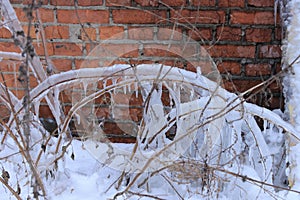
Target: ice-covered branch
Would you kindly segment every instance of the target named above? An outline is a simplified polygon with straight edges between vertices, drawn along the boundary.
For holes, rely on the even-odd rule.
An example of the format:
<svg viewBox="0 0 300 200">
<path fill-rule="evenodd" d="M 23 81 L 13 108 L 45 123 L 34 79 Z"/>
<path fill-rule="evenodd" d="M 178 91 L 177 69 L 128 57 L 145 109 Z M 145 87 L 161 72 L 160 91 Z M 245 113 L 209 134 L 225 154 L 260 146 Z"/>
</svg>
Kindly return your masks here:
<svg viewBox="0 0 300 200">
<path fill-rule="evenodd" d="M 25 57 L 23 57 L 20 53 L 10 52 L 6 52 L 0 51 L 0 61 L 1 59 L 6 60 L 14 60 L 21 61 L 25 59 Z"/>
</svg>

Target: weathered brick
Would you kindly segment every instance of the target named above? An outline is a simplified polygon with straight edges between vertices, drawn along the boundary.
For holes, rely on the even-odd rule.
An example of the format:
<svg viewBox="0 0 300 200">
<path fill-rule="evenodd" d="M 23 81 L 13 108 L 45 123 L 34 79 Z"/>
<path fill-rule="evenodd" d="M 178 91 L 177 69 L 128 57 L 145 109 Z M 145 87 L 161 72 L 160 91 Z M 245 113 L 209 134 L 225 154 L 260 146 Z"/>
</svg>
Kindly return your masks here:
<svg viewBox="0 0 300 200">
<path fill-rule="evenodd" d="M 14 43 L 10 42 L 0 42 L 0 51 L 12 52 L 16 52 L 20 53 L 21 51 Z"/>
<path fill-rule="evenodd" d="M 78 6 L 99 6 L 103 5 L 103 1 L 101 0 L 78 0 Z M 50 4 L 56 6 L 74 6 L 75 4 L 74 0 L 50 0 Z"/>
<path fill-rule="evenodd" d="M 223 11 L 201 11 L 203 10 L 197 11 L 185 10 L 181 10 L 173 11 L 172 9 L 171 14 L 171 20 L 173 21 L 177 21 L 181 23 L 194 23 L 213 24 L 224 23 L 225 19 L 225 12 Z"/>
<path fill-rule="evenodd" d="M 113 10 L 112 13 L 113 17 L 113 21 L 116 23 L 133 24 L 148 24 L 155 23 L 164 22 L 166 18 L 166 12 L 164 11 L 156 11 L 136 10 Z"/>
<path fill-rule="evenodd" d="M 37 55 L 42 56 L 46 55 L 45 54 L 45 49 L 42 43 L 42 42 L 37 43 L 35 42 L 34 41 L 33 45 L 35 49 Z M 51 43 L 47 43 L 46 45 L 46 49 L 49 56 L 53 55 L 53 47 Z"/>
<path fill-rule="evenodd" d="M 212 6 L 215 6 L 216 2 L 216 0 L 191 0 L 190 3 L 191 1 L 191 5 L 196 6 L 210 6 L 208 7 Z"/>
<path fill-rule="evenodd" d="M 222 26 L 217 28 L 217 40 L 224 41 L 240 41 L 242 36 L 242 30 L 239 28 L 229 27 L 225 26 L 225 27 Z"/>
<path fill-rule="evenodd" d="M 164 27 L 162 28 L 158 28 L 157 33 L 157 39 L 160 40 L 176 40 L 176 41 L 184 39 L 182 37 L 182 29 L 180 28 L 168 27 Z"/>
<path fill-rule="evenodd" d="M 30 35 L 31 38 L 36 39 L 39 34 L 39 29 L 35 29 L 34 25 L 33 27 L 32 25 L 28 34 L 28 26 L 26 25 L 24 26 L 23 27 L 24 32 L 28 37 Z"/>
<path fill-rule="evenodd" d="M 243 0 L 219 0 L 219 2 L 218 6 L 221 7 L 244 7 L 245 1 Z"/>
<path fill-rule="evenodd" d="M 170 7 L 175 6 L 184 6 L 186 5 L 186 1 L 184 0 L 160 0 L 159 3 L 160 3 L 167 6 L 172 6 Z"/>
<path fill-rule="evenodd" d="M 274 0 L 248 0 L 248 4 L 249 6 L 260 7 L 274 7 Z"/>
<path fill-rule="evenodd" d="M 99 6 L 103 5 L 103 0 L 78 0 L 78 5 L 81 6 Z"/>
<path fill-rule="evenodd" d="M 106 0 L 106 6 L 131 6 L 131 0 Z"/>
<path fill-rule="evenodd" d="M 259 64 L 247 64 L 245 70 L 247 76 L 259 76 L 270 75 L 271 73 L 271 65 L 267 63 L 261 63 Z"/>
<path fill-rule="evenodd" d="M 99 27 L 100 37 L 101 40 L 110 39 L 108 38 L 115 39 L 119 39 L 124 38 L 124 27 L 118 26 L 101 26 L 103 27 Z"/>
<path fill-rule="evenodd" d="M 153 40 L 154 34 L 154 29 L 151 27 L 138 28 L 134 27 L 129 27 L 128 30 L 128 37 L 129 39 L 138 40 Z"/>
<path fill-rule="evenodd" d="M 158 1 L 156 0 L 135 0 L 136 3 L 141 6 L 158 6 Z"/>
<path fill-rule="evenodd" d="M 138 95 L 137 99 L 136 96 L 135 91 L 131 91 L 133 92 L 125 94 L 123 93 L 116 93 L 112 95 L 113 100 L 114 104 L 119 105 L 141 106 L 143 102 L 142 97 L 141 95 Z M 131 88 L 134 89 L 134 88 L 135 87 Z"/>
<path fill-rule="evenodd" d="M 251 88 L 260 83 L 260 81 L 248 80 L 234 80 L 230 81 L 226 80 L 223 80 L 224 87 L 231 92 L 243 92 Z"/>
<path fill-rule="evenodd" d="M 0 38 L 11 38 L 12 36 L 12 35 L 8 29 L 2 27 L 1 29 L 0 27 Z"/>
<path fill-rule="evenodd" d="M 104 59 L 104 60 L 108 57 L 116 57 L 116 58 L 120 57 L 125 58 L 138 57 L 138 53 L 139 45 L 135 44 L 114 44 L 104 43 L 106 44 L 101 44 L 100 48 L 97 49 L 96 55 Z M 88 53 L 91 52 L 92 48 L 91 50 L 92 46 L 89 44 L 87 44 L 86 47 Z"/>
<path fill-rule="evenodd" d="M 10 0 L 10 3 L 15 4 L 32 4 L 32 0 Z M 48 4 L 48 0 L 40 0 L 36 1 L 37 4 L 42 5 Z"/>
<path fill-rule="evenodd" d="M 169 7 L 184 6 L 186 5 L 186 1 L 184 0 L 135 0 L 136 3 L 141 6 L 151 6 L 156 7 L 160 5 L 163 5 Z"/>
<path fill-rule="evenodd" d="M 208 48 L 208 53 L 213 57 L 224 57 L 241 58 L 254 58 L 255 54 L 255 46 L 247 46 L 229 45 L 216 45 L 209 49 Z"/>
<path fill-rule="evenodd" d="M 109 12 L 106 10 L 77 10 L 77 12 L 74 10 L 57 10 L 57 21 L 60 23 L 67 23 L 78 24 L 79 22 L 79 18 L 81 23 L 108 23 L 109 19 Z M 77 15 L 78 13 L 78 17 Z"/>
<path fill-rule="evenodd" d="M 184 48 L 183 46 L 177 45 L 170 45 L 172 46 L 161 44 L 146 44 L 148 45 L 144 45 L 144 50 L 143 48 L 144 54 L 145 56 L 162 57 L 190 57 L 198 54 L 197 53 L 196 45 L 191 45 L 187 46 L 190 48 Z"/>
<path fill-rule="evenodd" d="M 81 40 L 88 41 L 95 41 L 97 37 L 97 33 L 95 28 L 84 28 L 84 31 L 82 28 L 80 32 L 81 34 Z"/>
<path fill-rule="evenodd" d="M 99 61 L 101 60 L 95 59 L 96 60 L 91 60 L 85 59 L 83 60 L 79 59 L 81 60 L 76 59 L 75 62 L 75 67 L 76 69 L 85 68 L 94 68 L 99 67 Z"/>
<path fill-rule="evenodd" d="M 282 28 L 281 27 L 277 27 L 276 29 L 275 27 L 275 39 L 281 41 L 282 39 L 283 31 L 282 33 Z"/>
<path fill-rule="evenodd" d="M 43 30 L 45 30 L 45 34 L 47 39 L 68 39 L 69 37 L 69 27 L 67 26 L 48 26 Z"/>
<path fill-rule="evenodd" d="M 22 61 L 8 60 L 4 60 L 4 59 L 0 61 L 0 70 L 3 72 L 18 72 L 19 66 L 21 65 Z M 0 80 L 2 80 L 1 77 Z"/>
<path fill-rule="evenodd" d="M 190 37 L 194 40 L 204 40 L 204 41 L 208 40 L 212 40 L 213 36 L 212 33 L 212 29 L 208 28 L 200 28 L 196 30 L 195 29 L 189 30 L 188 33 L 189 37 Z"/>
<path fill-rule="evenodd" d="M 246 29 L 246 40 L 250 42 L 270 42 L 272 38 L 272 30 L 270 29 L 249 28 L 251 29 Z"/>
<path fill-rule="evenodd" d="M 51 60 L 58 71 L 68 71 L 72 69 L 72 60 L 68 59 L 51 59 Z"/>
<path fill-rule="evenodd" d="M 240 75 L 241 71 L 241 67 L 240 63 L 231 61 L 225 61 L 220 63 L 219 63 L 217 67 L 218 67 L 219 72 L 223 74 L 228 73 L 236 75 Z"/>
<path fill-rule="evenodd" d="M 262 58 L 280 58 L 281 56 L 281 49 L 279 45 L 264 45 L 259 48 L 259 57 Z"/>
<path fill-rule="evenodd" d="M 41 21 L 44 22 L 53 22 L 54 20 L 54 14 L 53 9 L 39 8 L 39 12 L 41 17 Z M 21 8 L 14 8 L 17 16 L 20 22 L 28 22 L 28 18 L 26 12 Z M 36 12 L 32 12 L 33 18 L 33 20 L 36 20 Z"/>
<path fill-rule="evenodd" d="M 82 54 L 82 50 L 80 46 L 74 43 L 52 43 L 53 53 L 55 55 L 72 56 L 81 56 Z"/>
<path fill-rule="evenodd" d="M 1 77 L 1 82 L 4 82 L 2 81 L 4 79 L 5 82 L 8 86 L 21 89 L 22 88 L 23 90 L 24 86 L 23 83 L 22 83 L 17 79 L 19 75 L 19 74 L 17 71 L 16 74 L 3 74 L 3 79 Z M 29 78 L 29 84 L 30 88 L 32 88 L 36 86 L 37 86 L 37 82 L 36 78 L 32 75 L 30 75 Z"/>
<path fill-rule="evenodd" d="M 234 24 L 274 24 L 274 13 L 271 11 L 253 11 L 249 12 L 239 11 L 232 11 L 231 16 L 231 23 Z"/>
</svg>

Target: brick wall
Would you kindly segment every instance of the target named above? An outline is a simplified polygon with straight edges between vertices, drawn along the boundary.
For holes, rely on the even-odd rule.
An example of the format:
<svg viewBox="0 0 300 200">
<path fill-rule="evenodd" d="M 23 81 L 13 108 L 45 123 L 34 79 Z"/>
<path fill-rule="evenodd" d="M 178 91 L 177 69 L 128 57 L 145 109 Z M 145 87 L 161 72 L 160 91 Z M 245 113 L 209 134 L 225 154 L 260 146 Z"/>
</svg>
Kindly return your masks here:
<svg viewBox="0 0 300 200">
<path fill-rule="evenodd" d="M 281 52 L 281 31 L 279 18 L 275 20 L 273 4 L 275 0 L 78 0 L 75 8 L 73 0 L 42 0 L 39 9 L 41 19 L 47 40 L 47 49 L 49 56 L 59 72 L 80 68 L 83 61 L 92 49 L 100 42 L 118 33 L 117 37 L 132 39 L 138 39 L 142 35 L 143 39 L 150 39 L 164 40 L 159 33 L 160 28 L 173 28 L 199 42 L 209 53 L 217 64 L 218 69 L 224 77 L 224 86 L 229 90 L 235 92 L 242 92 L 274 74 L 280 70 Z M 280 84 L 273 84 L 253 97 L 252 101 L 271 108 L 279 108 L 282 103 Z M 117 62 L 151 62 L 151 56 L 156 57 L 166 56 L 165 52 L 147 50 L 146 46 L 137 47 L 138 51 L 132 51 Z M 23 93 L 16 78 L 18 64 L 5 60 L 0 63 L 6 82 L 20 98 Z M 10 0 L 26 32 L 28 28 L 26 13 L 24 9 L 31 0 Z M 0 32 L 0 51 L 19 51 L 12 41 L 10 33 L 1 27 Z M 33 22 L 37 26 L 32 26 L 30 33 L 33 38 L 37 53 L 43 57 L 44 51 L 39 34 L 38 24 L 35 17 Z M 134 34 L 129 34 L 132 28 L 143 28 L 142 33 Z M 42 106 L 41 114 L 47 117 L 51 117 L 47 108 Z M 126 48 L 121 45 L 109 48 L 121 49 Z M 32 78 L 31 86 L 37 85 L 36 81 Z M 140 56 L 148 59 L 134 59 Z M 180 67 L 188 68 L 187 64 Z"/>
</svg>

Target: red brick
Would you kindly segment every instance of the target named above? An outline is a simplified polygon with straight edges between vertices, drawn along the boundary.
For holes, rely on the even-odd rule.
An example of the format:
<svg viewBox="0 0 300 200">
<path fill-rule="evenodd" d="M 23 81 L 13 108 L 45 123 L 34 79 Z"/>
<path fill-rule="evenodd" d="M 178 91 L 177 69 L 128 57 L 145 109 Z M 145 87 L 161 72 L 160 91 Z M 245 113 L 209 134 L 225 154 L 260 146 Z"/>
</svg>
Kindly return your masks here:
<svg viewBox="0 0 300 200">
<path fill-rule="evenodd" d="M 274 0 L 248 0 L 248 4 L 249 6 L 262 7 L 274 7 Z"/>
<path fill-rule="evenodd" d="M 270 42 L 272 38 L 272 30 L 270 29 L 261 29 L 255 28 L 251 28 L 246 30 L 246 40 L 250 42 Z"/>
<path fill-rule="evenodd" d="M 219 7 L 244 7 L 245 1 L 243 0 L 219 0 Z"/>
<path fill-rule="evenodd" d="M 20 88 L 24 88 L 24 84 L 17 80 L 17 79 L 19 75 L 19 73 L 15 73 L 17 74 L 3 74 L 4 80 L 8 87 L 12 87 L 22 89 Z M 29 78 L 29 84 L 32 89 L 34 87 L 37 86 L 37 82 L 36 78 L 32 75 L 30 75 Z M 1 83 L 2 81 L 3 83 L 2 79 L 3 80 L 1 76 Z"/>
<path fill-rule="evenodd" d="M 106 10 L 77 10 L 78 16 L 77 18 L 77 15 L 75 10 L 57 10 L 57 19 L 59 23 L 71 23 L 75 24 L 79 23 L 79 19 L 81 23 L 95 23 L 99 24 L 104 23 L 108 23 L 109 21 L 109 12 Z"/>
<path fill-rule="evenodd" d="M 225 61 L 221 63 L 219 63 L 217 67 L 218 67 L 219 72 L 223 74 L 228 73 L 235 75 L 240 75 L 241 71 L 241 67 L 240 63 L 236 62 L 229 61 Z"/>
<path fill-rule="evenodd" d="M 78 6 L 99 6 L 103 5 L 103 4 L 102 0 L 78 0 Z M 50 4 L 56 6 L 73 6 L 75 5 L 74 0 L 50 0 Z"/>
<path fill-rule="evenodd" d="M 103 5 L 103 0 L 78 0 L 78 5 L 81 6 L 99 6 Z"/>
<path fill-rule="evenodd" d="M 42 56 L 46 55 L 45 54 L 45 49 L 42 43 L 40 42 L 38 43 L 34 42 L 33 45 L 35 49 L 37 55 Z M 51 43 L 47 43 L 46 45 L 46 49 L 49 56 L 53 55 L 53 47 Z"/>
<path fill-rule="evenodd" d="M 141 6 L 154 6 L 154 7 L 156 6 L 163 5 L 167 7 L 185 6 L 186 5 L 186 1 L 184 0 L 135 0 L 136 3 Z"/>
<path fill-rule="evenodd" d="M 36 39 L 37 38 L 37 34 L 40 34 L 37 32 L 36 34 L 36 31 L 39 31 L 39 29 L 36 30 L 34 26 L 31 26 L 31 28 L 29 34 L 31 38 Z M 24 33 L 27 35 L 28 35 L 28 26 L 23 26 Z"/>
<path fill-rule="evenodd" d="M 64 71 L 68 71 L 72 69 L 72 60 L 68 59 L 52 59 L 52 61 L 54 65 L 59 72 Z"/>
<path fill-rule="evenodd" d="M 90 41 L 88 40 L 95 41 L 97 37 L 96 29 L 94 28 L 85 28 L 83 29 L 85 30 L 81 29 L 81 40 Z"/>
<path fill-rule="evenodd" d="M 279 27 L 275 28 L 275 39 L 281 41 L 282 40 L 282 36 L 283 32 L 282 33 L 282 28 L 281 27 L 277 28 Z"/>
<path fill-rule="evenodd" d="M 274 13 L 271 11 L 256 11 L 250 12 L 236 11 L 232 11 L 231 18 L 231 23 L 234 24 L 274 24 Z"/>
<path fill-rule="evenodd" d="M 243 92 L 251 88 L 260 83 L 260 81 L 248 80 L 235 80 L 231 81 L 223 80 L 224 85 L 225 89 L 229 90 L 231 92 Z"/>
<path fill-rule="evenodd" d="M 12 52 L 16 52 L 20 53 L 21 51 L 14 43 L 10 42 L 0 42 L 0 51 Z"/>
<path fill-rule="evenodd" d="M 180 10 L 178 11 L 171 11 L 171 20 L 174 21 L 182 23 L 190 23 L 215 24 L 224 23 L 225 19 L 225 12 L 223 11 L 198 11 L 184 10 Z"/>
<path fill-rule="evenodd" d="M 101 44 L 101 46 L 96 47 L 97 49 L 97 51 L 93 53 L 94 55 L 99 57 L 104 58 L 104 60 L 108 57 L 117 57 L 115 58 L 121 57 L 126 58 L 137 57 L 138 55 L 138 53 L 139 45 L 135 44 L 110 44 L 104 43 L 106 44 Z M 91 52 L 91 46 L 92 45 L 88 44 L 86 46 L 88 52 Z"/>
<path fill-rule="evenodd" d="M 67 26 L 47 26 L 46 28 L 45 26 L 44 32 L 45 30 L 45 34 L 47 39 L 68 39 L 69 37 L 69 27 Z"/>
<path fill-rule="evenodd" d="M 39 8 L 39 12 L 41 17 L 41 21 L 44 22 L 53 22 L 54 20 L 54 14 L 53 9 L 51 9 Z M 20 22 L 28 22 L 28 17 L 27 19 L 26 12 L 21 8 L 15 8 L 15 11 L 18 18 Z M 36 20 L 36 12 L 33 12 L 33 20 Z"/>
<path fill-rule="evenodd" d="M 210 78 L 211 80 L 215 80 L 216 77 L 218 77 L 219 73 L 214 73 L 215 72 L 217 72 L 217 70 L 214 66 L 214 64 L 212 60 L 210 59 L 211 60 L 201 61 L 194 61 L 188 62 L 186 68 L 188 71 L 197 72 L 197 67 L 201 66 L 199 67 L 201 68 L 201 72 L 203 75 L 207 75 L 209 74 L 211 75 Z M 213 73 L 213 75 L 217 75 L 216 76 L 212 76 L 212 74 Z"/>
<path fill-rule="evenodd" d="M 271 65 L 267 63 L 263 63 L 261 64 L 247 64 L 245 70 L 246 68 L 246 75 L 249 76 L 259 76 L 270 75 L 271 73 Z"/>
<path fill-rule="evenodd" d="M 281 56 L 281 49 L 279 45 L 264 45 L 259 48 L 259 57 L 262 58 L 280 58 Z"/>
<path fill-rule="evenodd" d="M 158 0 L 135 0 L 136 3 L 141 6 L 158 6 L 159 4 L 158 5 Z"/>
<path fill-rule="evenodd" d="M 153 40 L 154 34 L 154 29 L 151 27 L 138 28 L 134 27 L 129 27 L 128 32 L 128 37 L 129 39 L 138 40 Z"/>
<path fill-rule="evenodd" d="M 141 94 L 140 96 L 139 94 L 137 99 L 133 90 L 132 93 L 127 94 L 121 93 L 116 93 L 112 95 L 114 104 L 135 106 L 142 106 L 143 102 Z"/>
<path fill-rule="evenodd" d="M 198 40 L 196 41 L 202 40 L 206 41 L 207 40 L 212 40 L 212 30 L 209 28 L 200 28 L 196 30 L 194 29 L 188 31 L 189 38 L 190 37 L 194 40 Z"/>
<path fill-rule="evenodd" d="M 161 3 L 162 5 L 171 6 L 169 7 L 176 6 L 184 6 L 186 5 L 186 1 L 184 0 L 160 0 L 159 3 Z"/>
<path fill-rule="evenodd" d="M 75 67 L 76 69 L 85 68 L 94 68 L 99 67 L 99 60 L 90 60 L 86 59 L 82 60 L 83 59 L 77 60 L 76 58 L 75 63 Z"/>
<path fill-rule="evenodd" d="M 182 29 L 178 28 L 170 27 L 165 27 L 163 28 L 158 28 L 157 33 L 157 39 L 160 40 L 176 40 L 176 41 L 184 39 L 182 37 Z"/>
<path fill-rule="evenodd" d="M 55 55 L 72 56 L 80 56 L 82 55 L 82 51 L 80 45 L 78 45 L 74 43 L 53 43 L 52 46 L 53 50 L 53 54 Z"/>
<path fill-rule="evenodd" d="M 111 38 L 112 39 L 120 39 L 124 38 L 124 27 L 118 26 L 102 26 L 104 27 L 99 27 L 100 35 L 100 39 L 102 40 Z"/>
<path fill-rule="evenodd" d="M 10 3 L 15 4 L 32 4 L 32 0 L 10 0 Z M 43 5 L 48 4 L 48 0 L 39 0 L 35 2 L 38 2 L 38 4 L 42 4 Z"/>
<path fill-rule="evenodd" d="M 171 45 L 171 46 L 163 44 L 146 44 L 148 45 L 144 45 L 144 55 L 147 56 L 152 56 L 157 57 L 155 56 L 162 57 L 189 57 L 197 55 L 196 46 L 197 45 L 191 45 L 187 46 L 190 48 L 184 48 L 184 46 L 176 45 Z"/>
<path fill-rule="evenodd" d="M 1 29 L 0 27 L 0 38 L 12 38 L 12 35 L 8 29 L 2 27 Z"/>
<path fill-rule="evenodd" d="M 241 58 L 254 58 L 255 54 L 255 46 L 245 46 L 227 45 L 216 45 L 209 49 L 208 48 L 208 53 L 213 57 L 224 57 Z"/>
<path fill-rule="evenodd" d="M 218 27 L 217 30 L 217 40 L 224 41 L 224 40 L 229 41 L 240 41 L 241 39 L 242 34 L 242 30 L 239 28 L 227 27 L 227 26 L 225 27 Z"/>
<path fill-rule="evenodd" d="M 164 22 L 166 18 L 166 12 L 164 11 L 156 11 L 136 10 L 113 10 L 112 13 L 113 17 L 113 21 L 116 23 L 133 24 L 148 24 L 155 23 Z"/>
<path fill-rule="evenodd" d="M 19 61 L 9 60 L 4 60 L 4 59 L 0 61 L 0 71 L 5 72 L 18 72 L 18 68 L 21 64 L 23 62 Z M 2 80 L 1 76 L 0 79 L 1 80 Z"/>
<path fill-rule="evenodd" d="M 192 0 L 190 1 L 192 5 L 193 6 L 215 6 L 216 2 L 215 0 Z"/>
<path fill-rule="evenodd" d="M 131 0 L 106 0 L 106 6 L 131 6 Z"/>
</svg>

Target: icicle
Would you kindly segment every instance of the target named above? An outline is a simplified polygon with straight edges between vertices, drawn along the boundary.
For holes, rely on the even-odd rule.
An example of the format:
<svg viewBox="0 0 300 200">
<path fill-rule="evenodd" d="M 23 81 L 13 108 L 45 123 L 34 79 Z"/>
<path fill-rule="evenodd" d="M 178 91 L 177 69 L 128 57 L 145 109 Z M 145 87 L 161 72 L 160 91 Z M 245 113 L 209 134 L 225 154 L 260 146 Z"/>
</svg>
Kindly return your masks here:
<svg viewBox="0 0 300 200">
<path fill-rule="evenodd" d="M 131 84 L 129 84 L 127 85 L 128 89 L 128 91 L 130 94 L 132 90 L 131 89 Z"/>
<path fill-rule="evenodd" d="M 194 98 L 194 92 L 195 94 L 193 87 L 190 91 L 190 100 L 191 102 Z"/>
<path fill-rule="evenodd" d="M 263 129 L 262 133 L 265 134 L 266 134 L 267 127 L 268 123 L 267 120 L 263 120 Z"/>
<path fill-rule="evenodd" d="M 78 113 L 74 113 L 75 119 L 76 117 L 77 125 L 81 124 L 80 123 L 80 115 Z"/>
<path fill-rule="evenodd" d="M 87 92 L 88 82 L 84 81 L 82 81 L 84 93 L 84 96 L 86 96 Z"/>
<path fill-rule="evenodd" d="M 117 79 L 115 78 L 113 78 L 112 81 L 113 86 L 115 86 L 117 83 Z M 113 87 L 113 94 L 116 94 L 116 87 Z"/>
<path fill-rule="evenodd" d="M 138 82 L 134 82 L 134 85 L 135 97 L 138 98 Z"/>
<path fill-rule="evenodd" d="M 173 99 L 171 93 L 169 91 L 169 95 L 170 105 L 171 108 L 173 105 Z"/>
<path fill-rule="evenodd" d="M 39 116 L 39 113 L 40 101 L 37 101 L 33 103 L 36 117 L 37 117 L 38 120 Z"/>
</svg>

